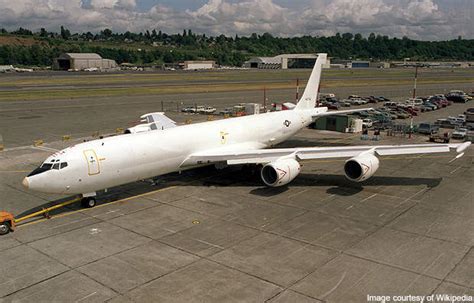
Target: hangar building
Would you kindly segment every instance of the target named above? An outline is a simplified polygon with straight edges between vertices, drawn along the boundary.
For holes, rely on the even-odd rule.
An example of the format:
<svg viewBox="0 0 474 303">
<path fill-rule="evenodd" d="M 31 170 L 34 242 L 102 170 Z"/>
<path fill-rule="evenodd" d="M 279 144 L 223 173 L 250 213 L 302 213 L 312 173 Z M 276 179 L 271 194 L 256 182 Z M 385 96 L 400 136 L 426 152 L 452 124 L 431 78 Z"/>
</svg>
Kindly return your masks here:
<svg viewBox="0 0 474 303">
<path fill-rule="evenodd" d="M 82 70 L 90 68 L 96 68 L 100 70 L 113 68 L 117 67 L 117 63 L 113 60 L 108 59 L 104 59 L 99 55 L 95 53 L 64 53 L 54 60 L 53 69 L 60 70 L 70 70 L 68 69 L 77 70 Z"/>
<path fill-rule="evenodd" d="M 284 54 L 273 57 L 254 57 L 244 63 L 242 67 L 246 68 L 273 69 L 303 68 L 312 68 L 317 58 L 317 54 Z M 326 64 L 322 68 L 329 68 L 330 64 L 329 59 L 328 59 Z"/>
</svg>

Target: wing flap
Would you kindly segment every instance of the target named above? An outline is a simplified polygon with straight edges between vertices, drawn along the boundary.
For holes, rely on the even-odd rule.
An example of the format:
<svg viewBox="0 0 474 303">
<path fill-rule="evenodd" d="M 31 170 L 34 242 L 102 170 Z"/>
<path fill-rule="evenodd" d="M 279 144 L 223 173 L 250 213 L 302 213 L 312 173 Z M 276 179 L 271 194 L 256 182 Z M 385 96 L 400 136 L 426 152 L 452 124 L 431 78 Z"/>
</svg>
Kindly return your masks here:
<svg viewBox="0 0 474 303">
<path fill-rule="evenodd" d="M 300 160 L 322 159 L 329 158 L 347 158 L 356 156 L 364 152 L 373 150 L 378 156 L 439 153 L 449 152 L 453 148 L 460 154 L 470 145 L 462 142 L 462 144 L 418 144 L 408 145 L 356 146 L 334 147 L 316 147 L 294 148 L 266 149 L 249 149 L 231 150 L 227 149 L 222 151 L 218 150 L 203 152 L 190 155 L 183 163 L 182 166 L 195 165 L 219 162 L 226 162 L 230 165 L 241 164 L 261 164 L 271 162 L 283 157 L 288 157 L 292 156 Z"/>
</svg>

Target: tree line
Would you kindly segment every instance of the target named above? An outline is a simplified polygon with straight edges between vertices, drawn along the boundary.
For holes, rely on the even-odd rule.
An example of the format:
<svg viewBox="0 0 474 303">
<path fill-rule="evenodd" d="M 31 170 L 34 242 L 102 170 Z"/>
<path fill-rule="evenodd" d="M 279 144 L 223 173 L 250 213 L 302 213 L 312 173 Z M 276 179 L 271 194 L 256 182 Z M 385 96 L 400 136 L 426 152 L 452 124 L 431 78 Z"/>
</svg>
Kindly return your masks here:
<svg viewBox="0 0 474 303">
<path fill-rule="evenodd" d="M 405 58 L 422 61 L 433 60 L 474 60 L 474 40 L 461 38 L 445 41 L 424 41 L 371 34 L 365 37 L 360 34 L 343 33 L 328 37 L 303 36 L 297 37 L 276 37 L 268 33 L 245 36 L 208 36 L 204 34 L 196 34 L 189 29 L 177 34 L 167 34 L 155 29 L 137 33 L 128 32 L 116 33 L 109 29 L 105 29 L 97 33 L 73 33 L 62 25 L 59 32 L 50 32 L 42 28 L 37 32 L 22 28 L 9 32 L 5 29 L 0 29 L 0 36 L 15 36 L 35 39 L 37 43 L 30 45 L 0 45 L 0 64 L 12 64 L 46 66 L 51 65 L 54 58 L 65 52 L 92 52 L 100 54 L 104 58 L 113 59 L 120 63 L 144 64 L 148 65 L 179 62 L 185 60 L 215 60 L 218 64 L 230 66 L 241 66 L 244 61 L 254 56 L 273 56 L 284 53 L 304 53 L 327 52 L 330 57 L 338 59 L 384 60 L 401 60 Z"/>
</svg>

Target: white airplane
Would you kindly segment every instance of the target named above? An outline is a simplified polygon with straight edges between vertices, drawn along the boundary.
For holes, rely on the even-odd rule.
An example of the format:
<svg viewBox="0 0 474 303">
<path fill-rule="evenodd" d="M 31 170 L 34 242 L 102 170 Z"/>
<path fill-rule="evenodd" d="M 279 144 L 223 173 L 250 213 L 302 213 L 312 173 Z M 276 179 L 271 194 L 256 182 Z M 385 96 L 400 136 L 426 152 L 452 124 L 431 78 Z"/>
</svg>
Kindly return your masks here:
<svg viewBox="0 0 474 303">
<path fill-rule="evenodd" d="M 371 177 L 379 167 L 379 156 L 402 154 L 434 153 L 449 152 L 451 148 L 456 150 L 459 159 L 471 143 L 366 146 L 332 147 L 313 147 L 266 149 L 284 141 L 319 117 L 332 114 L 326 107 L 315 107 L 322 67 L 326 59 L 326 54 L 319 54 L 303 95 L 293 110 L 289 110 L 179 126 L 161 113 L 151 113 L 141 117 L 145 123 L 130 129 L 127 134 L 95 140 L 75 145 L 53 154 L 23 180 L 23 185 L 30 189 L 43 192 L 61 194 L 81 194 L 83 207 L 93 207 L 96 203 L 95 197 L 97 191 L 132 182 L 147 179 L 164 174 L 212 164 L 255 164 L 262 165 L 261 178 L 266 185 L 272 187 L 282 186 L 292 181 L 301 171 L 300 161 L 325 158 L 349 158 L 344 164 L 344 172 L 347 178 L 356 182 L 361 182 Z M 367 109 L 336 111 L 338 115 Z"/>
</svg>

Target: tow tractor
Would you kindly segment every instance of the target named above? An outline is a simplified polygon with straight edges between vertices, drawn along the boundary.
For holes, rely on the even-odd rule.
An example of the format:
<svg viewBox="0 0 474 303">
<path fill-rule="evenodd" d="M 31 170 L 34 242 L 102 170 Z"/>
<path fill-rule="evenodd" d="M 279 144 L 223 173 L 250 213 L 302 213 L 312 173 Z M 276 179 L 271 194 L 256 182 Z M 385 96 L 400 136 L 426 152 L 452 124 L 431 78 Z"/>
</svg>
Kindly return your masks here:
<svg viewBox="0 0 474 303">
<path fill-rule="evenodd" d="M 24 216 L 23 217 L 15 218 L 13 214 L 9 212 L 4 211 L 0 211 L 0 235 L 5 235 L 9 233 L 14 231 L 17 226 L 17 224 L 21 222 L 35 217 L 42 216 L 47 219 L 51 218 L 49 213 L 53 210 L 69 205 L 76 202 L 81 200 L 80 196 L 72 199 L 41 210 L 35 212 Z"/>
<path fill-rule="evenodd" d="M 4 235 L 9 233 L 10 231 L 14 231 L 15 227 L 15 222 L 16 224 L 14 217 L 11 213 L 3 211 L 0 211 L 0 235 Z"/>
</svg>

